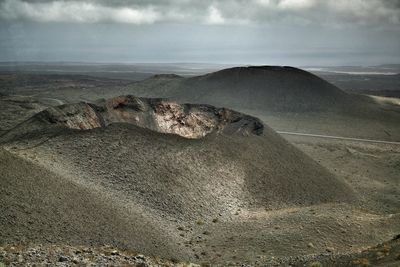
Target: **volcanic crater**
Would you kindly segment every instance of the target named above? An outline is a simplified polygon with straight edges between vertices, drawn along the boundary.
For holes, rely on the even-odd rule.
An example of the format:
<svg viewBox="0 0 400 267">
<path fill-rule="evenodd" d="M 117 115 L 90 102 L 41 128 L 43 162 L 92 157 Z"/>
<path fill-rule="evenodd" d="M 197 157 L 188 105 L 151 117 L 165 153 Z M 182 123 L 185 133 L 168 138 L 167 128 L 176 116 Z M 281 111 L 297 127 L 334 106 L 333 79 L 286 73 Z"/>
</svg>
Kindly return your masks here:
<svg viewBox="0 0 400 267">
<path fill-rule="evenodd" d="M 102 127 L 106 127 L 113 123 L 127 123 L 150 129 L 158 132 L 174 134 L 187 138 L 194 139 L 202 138 L 211 133 L 237 134 L 246 135 L 262 135 L 264 127 L 263 124 L 259 119 L 225 108 L 217 108 L 209 105 L 193 104 L 179 104 L 171 100 L 151 98 L 141 98 L 127 95 L 113 98 L 95 103 L 88 103 L 84 102 L 73 104 L 67 104 L 47 109 L 36 115 L 36 118 L 47 123 L 72 129 L 87 130 Z"/>
</svg>

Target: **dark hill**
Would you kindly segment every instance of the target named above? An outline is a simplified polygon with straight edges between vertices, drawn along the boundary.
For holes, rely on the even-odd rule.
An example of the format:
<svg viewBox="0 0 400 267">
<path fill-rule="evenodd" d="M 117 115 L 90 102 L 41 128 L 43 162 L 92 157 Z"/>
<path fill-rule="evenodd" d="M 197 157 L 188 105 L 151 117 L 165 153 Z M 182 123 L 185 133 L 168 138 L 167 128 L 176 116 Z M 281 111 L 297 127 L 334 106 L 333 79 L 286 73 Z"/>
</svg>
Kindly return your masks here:
<svg viewBox="0 0 400 267">
<path fill-rule="evenodd" d="M 249 67 L 237 67 L 223 70 L 201 76 L 193 77 L 184 79 L 180 77 L 153 77 L 137 84 L 135 94 L 150 96 L 156 96 L 171 97 L 186 102 L 204 103 L 232 108 L 250 110 L 262 110 L 292 112 L 340 110 L 353 101 L 349 95 L 330 83 L 308 72 L 292 67 L 268 66 L 251 66 Z"/>
<path fill-rule="evenodd" d="M 224 104 L 230 107 L 280 111 L 314 111 L 330 109 L 336 109 L 348 101 L 347 94 L 342 91 L 333 85 L 308 72 L 295 68 L 289 67 L 263 66 L 261 67 L 240 67 L 222 70 L 217 72 L 198 77 L 191 78 L 185 81 L 183 85 L 186 89 L 184 95 L 185 98 L 191 95 L 196 95 L 196 101 L 200 102 L 220 105 Z"/>
</svg>

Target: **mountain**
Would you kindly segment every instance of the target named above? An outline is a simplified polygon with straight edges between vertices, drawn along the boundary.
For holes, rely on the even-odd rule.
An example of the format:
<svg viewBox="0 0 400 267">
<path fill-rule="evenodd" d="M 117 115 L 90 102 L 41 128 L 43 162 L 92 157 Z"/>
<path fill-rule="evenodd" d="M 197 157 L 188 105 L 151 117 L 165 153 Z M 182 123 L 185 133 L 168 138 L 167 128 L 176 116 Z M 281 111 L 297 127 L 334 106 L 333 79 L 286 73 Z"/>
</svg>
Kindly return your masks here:
<svg viewBox="0 0 400 267">
<path fill-rule="evenodd" d="M 141 94 L 161 95 L 175 98 L 181 101 L 188 101 L 198 103 L 203 103 L 240 109 L 250 109 L 293 112 L 291 111 L 317 111 L 336 110 L 341 108 L 351 101 L 350 96 L 335 86 L 306 71 L 291 67 L 267 66 L 252 66 L 250 67 L 238 67 L 227 69 L 204 75 L 184 79 L 180 77 L 171 77 L 167 76 L 163 77 L 159 75 L 153 77 L 140 84 L 138 91 Z"/>
<path fill-rule="evenodd" d="M 276 213 L 304 208 L 306 214 L 310 205 L 353 203 L 357 197 L 344 180 L 336 177 L 286 141 L 258 119 L 229 109 L 197 104 L 180 104 L 171 100 L 138 98 L 131 96 L 122 96 L 93 103 L 68 104 L 46 109 L 1 136 L 2 150 L 0 154 L 1 168 L 0 205 L 2 213 L 0 240 L 7 243 L 25 241 L 40 243 L 110 244 L 125 247 L 148 254 L 199 262 L 212 259 L 216 262 L 223 262 L 234 254 L 242 259 L 254 259 L 248 252 L 261 253 L 267 240 L 260 232 L 270 235 L 270 219 L 256 223 L 247 216 L 272 216 Z M 226 242 L 238 232 L 246 233 L 247 237 L 237 242 Z M 297 214 L 288 214 L 290 222 L 305 220 Z M 251 246 L 251 250 L 240 250 L 244 246 Z"/>
</svg>

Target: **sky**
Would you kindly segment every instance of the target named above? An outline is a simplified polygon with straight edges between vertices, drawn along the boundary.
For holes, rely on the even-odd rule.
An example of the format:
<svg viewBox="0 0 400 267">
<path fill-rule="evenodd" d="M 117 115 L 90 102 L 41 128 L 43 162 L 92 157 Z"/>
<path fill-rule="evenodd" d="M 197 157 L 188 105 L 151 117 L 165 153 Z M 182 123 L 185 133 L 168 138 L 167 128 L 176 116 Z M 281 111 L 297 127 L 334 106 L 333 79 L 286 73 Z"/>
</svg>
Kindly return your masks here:
<svg viewBox="0 0 400 267">
<path fill-rule="evenodd" d="M 306 66 L 363 65 L 393 64 L 400 63 L 400 0 L 201 0 L 86 0 L 82 1 L 70 0 L 0 0 L 0 61 L 61 61 L 127 63 L 165 63 L 180 62 L 197 63 L 260 64 Z"/>
</svg>

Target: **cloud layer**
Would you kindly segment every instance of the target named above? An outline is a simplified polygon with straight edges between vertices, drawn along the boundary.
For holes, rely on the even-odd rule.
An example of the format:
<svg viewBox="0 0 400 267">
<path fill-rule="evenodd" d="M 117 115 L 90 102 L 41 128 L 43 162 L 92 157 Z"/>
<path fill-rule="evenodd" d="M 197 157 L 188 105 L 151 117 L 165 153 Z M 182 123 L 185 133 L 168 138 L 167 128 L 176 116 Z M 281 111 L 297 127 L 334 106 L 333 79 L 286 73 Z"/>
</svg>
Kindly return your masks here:
<svg viewBox="0 0 400 267">
<path fill-rule="evenodd" d="M 19 20 L 24 21 L 51 22 L 94 23 L 105 22 L 139 24 L 148 24 L 164 22 L 189 23 L 219 25 L 227 24 L 270 25 L 276 24 L 287 25 L 319 25 L 335 27 L 348 26 L 383 26 L 400 24 L 400 0 L 394 0 L 294 0 L 222 0 L 218 1 L 206 0 L 199 1 L 195 0 L 167 0 L 163 1 L 149 0 L 139 0 L 135 1 L 121 0 L 110 1 L 102 0 L 95 1 L 91 0 L 82 1 L 64 0 L 0 0 L 0 19 L 11 21 Z"/>
</svg>

